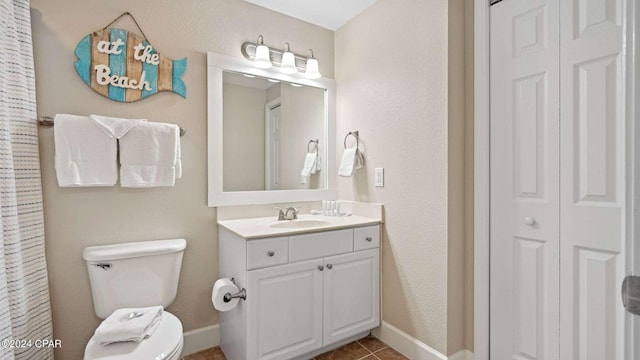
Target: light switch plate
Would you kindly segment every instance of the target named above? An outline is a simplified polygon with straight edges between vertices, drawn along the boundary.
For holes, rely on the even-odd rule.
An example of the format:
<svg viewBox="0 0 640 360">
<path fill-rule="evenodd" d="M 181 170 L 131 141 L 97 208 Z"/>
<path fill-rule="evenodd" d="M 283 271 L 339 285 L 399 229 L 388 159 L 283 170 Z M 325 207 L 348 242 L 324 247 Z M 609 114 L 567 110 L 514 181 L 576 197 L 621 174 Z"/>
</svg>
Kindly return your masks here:
<svg viewBox="0 0 640 360">
<path fill-rule="evenodd" d="M 384 168 L 375 168 L 375 186 L 378 187 L 383 187 L 384 185 Z"/>
</svg>

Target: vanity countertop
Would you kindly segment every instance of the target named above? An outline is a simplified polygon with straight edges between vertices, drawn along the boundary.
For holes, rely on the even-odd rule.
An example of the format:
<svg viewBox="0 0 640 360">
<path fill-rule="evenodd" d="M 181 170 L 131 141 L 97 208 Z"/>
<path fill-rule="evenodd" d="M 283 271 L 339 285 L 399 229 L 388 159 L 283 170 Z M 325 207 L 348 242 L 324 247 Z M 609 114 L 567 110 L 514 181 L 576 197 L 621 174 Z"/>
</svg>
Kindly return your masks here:
<svg viewBox="0 0 640 360">
<path fill-rule="evenodd" d="M 380 224 L 382 219 L 353 215 L 349 216 L 328 216 L 320 215 L 300 214 L 297 220 L 286 220 L 278 221 L 276 216 L 227 220 L 219 220 L 217 224 L 246 239 L 253 239 L 278 236 L 284 236 L 346 228 Z"/>
</svg>

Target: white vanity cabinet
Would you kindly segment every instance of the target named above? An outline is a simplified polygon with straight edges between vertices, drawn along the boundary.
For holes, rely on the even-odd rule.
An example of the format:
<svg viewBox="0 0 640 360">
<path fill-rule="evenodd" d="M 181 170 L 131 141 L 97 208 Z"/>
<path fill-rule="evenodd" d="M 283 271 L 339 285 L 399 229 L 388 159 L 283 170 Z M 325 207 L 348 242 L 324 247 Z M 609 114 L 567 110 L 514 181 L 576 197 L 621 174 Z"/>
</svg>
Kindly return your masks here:
<svg viewBox="0 0 640 360">
<path fill-rule="evenodd" d="M 235 277 L 238 286 L 246 288 L 247 296 L 235 309 L 221 313 L 221 346 L 229 360 L 272 360 L 303 359 L 344 342 L 366 335 L 368 331 L 380 325 L 380 225 L 369 226 L 256 239 L 246 239 L 220 226 L 220 277 Z"/>
<path fill-rule="evenodd" d="M 328 345 L 379 326 L 380 321 L 379 280 L 379 248 L 362 251 L 357 251 L 352 253 L 325 258 L 323 292 L 324 305 L 323 310 L 323 344 Z"/>
<path fill-rule="evenodd" d="M 251 289 L 253 299 L 247 302 L 247 323 L 248 359 L 286 359 L 301 355 L 322 347 L 323 341 L 323 284 L 322 259 L 307 261 L 251 271 L 248 275 L 248 285 L 247 289 Z"/>
</svg>

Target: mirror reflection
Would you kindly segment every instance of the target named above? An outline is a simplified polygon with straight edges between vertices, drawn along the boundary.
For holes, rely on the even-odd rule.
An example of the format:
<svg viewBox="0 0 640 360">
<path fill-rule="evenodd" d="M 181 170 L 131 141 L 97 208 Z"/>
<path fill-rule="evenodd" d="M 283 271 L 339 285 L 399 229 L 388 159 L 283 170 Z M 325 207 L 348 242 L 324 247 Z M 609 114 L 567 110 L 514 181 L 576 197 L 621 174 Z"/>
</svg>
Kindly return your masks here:
<svg viewBox="0 0 640 360">
<path fill-rule="evenodd" d="M 223 191 L 253 191 L 276 190 L 325 189 L 325 177 L 322 170 L 322 155 L 326 145 L 324 134 L 325 124 L 325 90 L 317 88 L 225 71 L 223 75 Z"/>
</svg>

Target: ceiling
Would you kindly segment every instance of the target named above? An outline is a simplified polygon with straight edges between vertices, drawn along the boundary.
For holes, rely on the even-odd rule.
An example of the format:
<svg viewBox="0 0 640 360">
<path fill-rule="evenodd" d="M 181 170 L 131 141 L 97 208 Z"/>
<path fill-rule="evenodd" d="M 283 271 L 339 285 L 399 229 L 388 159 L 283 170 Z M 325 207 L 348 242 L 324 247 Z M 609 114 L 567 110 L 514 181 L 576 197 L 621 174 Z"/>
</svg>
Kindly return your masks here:
<svg viewBox="0 0 640 360">
<path fill-rule="evenodd" d="M 377 0 L 244 0 L 250 3 L 308 22 L 330 30 L 334 31 L 373 4 Z"/>
</svg>

